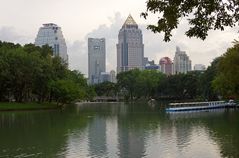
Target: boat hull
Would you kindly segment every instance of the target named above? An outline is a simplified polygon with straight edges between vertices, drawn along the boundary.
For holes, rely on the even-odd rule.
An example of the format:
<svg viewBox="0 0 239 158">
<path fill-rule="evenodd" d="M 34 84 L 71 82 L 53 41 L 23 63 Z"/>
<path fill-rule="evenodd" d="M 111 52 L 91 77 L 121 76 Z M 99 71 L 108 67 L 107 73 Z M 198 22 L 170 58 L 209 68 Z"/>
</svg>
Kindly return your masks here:
<svg viewBox="0 0 239 158">
<path fill-rule="evenodd" d="M 217 109 L 228 108 L 235 108 L 239 107 L 235 104 L 226 104 L 222 105 L 218 105 L 210 106 L 211 105 L 205 106 L 201 106 L 185 107 L 180 107 L 170 108 L 166 108 L 166 112 L 175 112 L 190 111 L 205 111 L 213 109 Z"/>
</svg>

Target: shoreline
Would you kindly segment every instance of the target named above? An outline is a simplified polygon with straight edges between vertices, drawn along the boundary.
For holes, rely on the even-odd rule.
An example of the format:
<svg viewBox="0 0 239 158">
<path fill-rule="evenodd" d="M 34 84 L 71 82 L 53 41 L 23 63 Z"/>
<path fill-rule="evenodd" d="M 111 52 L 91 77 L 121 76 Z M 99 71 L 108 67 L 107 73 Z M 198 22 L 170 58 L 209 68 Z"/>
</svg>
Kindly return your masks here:
<svg viewBox="0 0 239 158">
<path fill-rule="evenodd" d="M 40 103 L 42 104 L 32 102 L 30 103 L 23 103 L 7 102 L 0 102 L 0 112 L 13 111 L 29 111 L 46 110 L 54 110 L 59 109 L 62 107 L 55 105 L 57 104 L 49 103 Z"/>
</svg>

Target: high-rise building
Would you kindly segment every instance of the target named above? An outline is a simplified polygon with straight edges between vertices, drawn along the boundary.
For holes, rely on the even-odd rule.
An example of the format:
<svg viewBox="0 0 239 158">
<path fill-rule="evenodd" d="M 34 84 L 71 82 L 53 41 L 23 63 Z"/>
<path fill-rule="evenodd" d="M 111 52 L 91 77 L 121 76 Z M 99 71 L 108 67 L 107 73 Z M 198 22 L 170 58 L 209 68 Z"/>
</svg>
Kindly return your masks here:
<svg viewBox="0 0 239 158">
<path fill-rule="evenodd" d="M 116 83 L 116 72 L 113 70 L 111 70 L 110 73 L 110 82 L 115 83 Z"/>
<path fill-rule="evenodd" d="M 40 27 L 39 31 L 38 32 L 37 36 L 35 40 L 35 45 L 39 46 L 48 45 L 53 48 L 53 55 L 56 56 L 60 56 L 67 64 L 68 62 L 67 48 L 66 43 L 61 29 L 62 28 L 57 25 L 52 23 L 46 23 L 48 24 L 43 24 L 43 27 Z"/>
<path fill-rule="evenodd" d="M 144 48 L 142 31 L 139 29 L 137 24 L 134 20 L 131 15 L 129 15 L 119 32 L 118 36 L 117 53 L 117 73 L 124 71 L 127 71 L 135 68 L 142 69 L 144 68 Z"/>
<path fill-rule="evenodd" d="M 161 68 L 161 72 L 167 75 L 169 75 L 173 74 L 173 64 L 172 60 L 168 57 L 164 57 L 160 59 L 159 63 Z"/>
<path fill-rule="evenodd" d="M 144 57 L 143 60 L 143 66 L 146 66 L 147 65 L 149 61 L 148 57 Z"/>
<path fill-rule="evenodd" d="M 186 72 L 191 71 L 191 61 L 185 51 L 181 51 L 179 47 L 176 47 L 176 51 L 174 59 L 174 74 L 183 73 L 188 73 Z"/>
<path fill-rule="evenodd" d="M 195 64 L 194 66 L 194 70 L 197 71 L 205 71 L 206 70 L 206 66 L 202 64 Z"/>
<path fill-rule="evenodd" d="M 92 84 L 97 84 L 101 82 L 100 79 L 101 81 L 100 77 L 101 73 L 106 71 L 106 53 L 105 42 L 105 38 L 88 38 L 88 75 L 89 83 Z"/>
<path fill-rule="evenodd" d="M 155 60 L 151 60 L 151 61 L 147 59 L 147 63 L 145 64 L 144 69 L 149 70 L 155 70 L 160 71 L 160 65 L 156 65 L 154 61 Z"/>
<path fill-rule="evenodd" d="M 100 83 L 107 82 L 111 82 L 110 79 L 110 73 L 108 72 L 101 72 L 100 77 Z"/>
<path fill-rule="evenodd" d="M 146 65 L 145 68 L 147 70 L 155 70 L 162 71 L 160 69 L 160 65 Z"/>
</svg>

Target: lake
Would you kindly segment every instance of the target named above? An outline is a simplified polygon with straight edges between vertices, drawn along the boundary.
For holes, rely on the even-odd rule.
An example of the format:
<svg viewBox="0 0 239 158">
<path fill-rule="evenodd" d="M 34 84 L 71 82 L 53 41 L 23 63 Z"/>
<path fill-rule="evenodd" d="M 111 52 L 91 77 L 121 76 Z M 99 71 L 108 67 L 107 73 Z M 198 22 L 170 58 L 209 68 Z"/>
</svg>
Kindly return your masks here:
<svg viewBox="0 0 239 158">
<path fill-rule="evenodd" d="M 136 104 L 118 103 L 83 103 L 70 106 L 62 110 L 38 111 L 0 112 L 0 158 L 7 157 L 14 157 L 19 158 L 23 157 L 70 158 L 84 158 L 88 157 L 103 158 L 118 158 L 138 158 L 142 157 L 157 158 L 200 158 L 239 157 L 239 110 L 232 109 L 230 110 L 219 110 L 207 112 L 168 114 L 164 111 L 165 103 L 159 103 L 155 105 L 149 105 L 145 103 Z"/>
</svg>

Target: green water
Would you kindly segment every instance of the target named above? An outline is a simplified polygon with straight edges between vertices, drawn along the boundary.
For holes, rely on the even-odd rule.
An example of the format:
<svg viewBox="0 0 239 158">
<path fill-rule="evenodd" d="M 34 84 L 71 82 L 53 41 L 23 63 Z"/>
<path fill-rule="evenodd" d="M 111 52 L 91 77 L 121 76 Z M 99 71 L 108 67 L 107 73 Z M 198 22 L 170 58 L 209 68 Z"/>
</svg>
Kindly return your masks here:
<svg viewBox="0 0 239 158">
<path fill-rule="evenodd" d="M 0 158 L 5 157 L 15 157 L 19 158 L 24 157 L 41 157 L 52 158 L 56 157 L 73 158 L 97 157 L 101 158 L 105 157 L 140 158 L 138 157 L 167 158 L 181 157 L 184 158 L 198 158 L 239 157 L 239 110 L 223 110 L 208 112 L 177 114 L 165 114 L 162 103 L 152 106 L 145 104 L 137 104 L 113 103 L 104 104 L 96 103 L 94 104 L 81 104 L 69 107 L 63 110 L 18 112 L 0 112 Z"/>
</svg>

